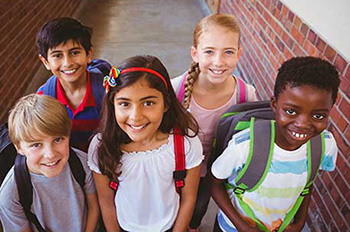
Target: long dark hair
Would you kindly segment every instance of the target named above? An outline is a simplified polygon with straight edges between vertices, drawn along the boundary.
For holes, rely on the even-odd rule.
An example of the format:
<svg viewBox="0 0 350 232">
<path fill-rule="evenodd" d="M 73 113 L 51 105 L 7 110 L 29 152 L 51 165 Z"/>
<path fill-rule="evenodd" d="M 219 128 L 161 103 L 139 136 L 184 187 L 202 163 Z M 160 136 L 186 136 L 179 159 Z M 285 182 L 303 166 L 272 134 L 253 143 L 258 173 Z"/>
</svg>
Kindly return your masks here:
<svg viewBox="0 0 350 232">
<path fill-rule="evenodd" d="M 120 173 L 122 151 L 121 150 L 121 145 L 131 142 L 129 137 L 119 126 L 116 121 L 114 103 L 114 97 L 117 92 L 124 88 L 132 85 L 142 78 L 146 80 L 151 88 L 154 88 L 163 94 L 164 104 L 168 110 L 164 113 L 162 121 L 160 125 L 159 130 L 164 133 L 171 133 L 173 128 L 179 128 L 184 136 L 193 137 L 198 134 L 198 124 L 192 115 L 187 111 L 183 107 L 176 97 L 176 95 L 170 81 L 169 75 L 166 69 L 159 59 L 153 56 L 147 55 L 142 56 L 134 56 L 123 61 L 117 68 L 121 70 L 134 67 L 139 67 L 152 69 L 162 75 L 166 81 L 168 88 L 160 78 L 153 74 L 141 71 L 124 73 L 116 79 L 117 85 L 111 88 L 107 95 L 104 98 L 102 104 L 102 116 L 100 130 L 101 135 L 100 144 L 98 150 L 98 162 L 101 173 L 116 181 Z"/>
</svg>

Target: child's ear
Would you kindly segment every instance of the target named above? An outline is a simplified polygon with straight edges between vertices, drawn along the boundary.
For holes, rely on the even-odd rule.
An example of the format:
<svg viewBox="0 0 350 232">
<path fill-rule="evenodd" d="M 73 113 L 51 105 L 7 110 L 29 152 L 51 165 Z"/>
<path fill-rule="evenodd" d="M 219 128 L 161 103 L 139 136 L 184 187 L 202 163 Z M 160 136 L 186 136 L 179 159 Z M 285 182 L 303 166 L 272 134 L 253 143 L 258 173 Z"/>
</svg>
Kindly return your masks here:
<svg viewBox="0 0 350 232">
<path fill-rule="evenodd" d="M 277 103 L 277 101 L 275 97 L 273 95 L 270 100 L 270 105 L 273 111 L 276 113 Z"/>
<path fill-rule="evenodd" d="M 46 69 L 50 71 L 51 70 L 50 67 L 49 63 L 46 58 L 41 55 L 42 54 L 39 54 L 39 58 L 46 68 Z"/>
<path fill-rule="evenodd" d="M 239 48 L 237 54 L 237 60 L 239 60 L 241 56 L 242 52 L 242 50 L 243 49 Z"/>
<path fill-rule="evenodd" d="M 24 155 L 24 153 L 22 149 L 17 145 L 14 145 L 16 149 L 19 154 Z"/>
<path fill-rule="evenodd" d="M 191 56 L 194 62 L 198 63 L 198 58 L 197 47 L 196 49 L 193 45 L 191 48 Z"/>
<path fill-rule="evenodd" d="M 89 64 L 92 60 L 93 48 L 91 47 L 89 51 L 87 53 L 87 60 Z"/>
</svg>

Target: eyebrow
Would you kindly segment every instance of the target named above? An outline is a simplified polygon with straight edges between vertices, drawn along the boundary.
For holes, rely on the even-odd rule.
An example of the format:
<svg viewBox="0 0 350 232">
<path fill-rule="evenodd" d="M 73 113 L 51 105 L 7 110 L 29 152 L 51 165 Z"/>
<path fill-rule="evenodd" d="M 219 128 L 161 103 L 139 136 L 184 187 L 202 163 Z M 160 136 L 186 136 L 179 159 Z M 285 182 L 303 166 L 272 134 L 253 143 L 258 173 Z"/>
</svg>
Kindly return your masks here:
<svg viewBox="0 0 350 232">
<path fill-rule="evenodd" d="M 290 103 L 284 103 L 285 108 L 287 106 L 288 107 L 292 107 L 298 109 L 302 108 L 298 106 Z M 317 109 L 313 111 L 320 112 L 320 111 L 323 112 L 327 112 L 330 110 L 328 109 Z"/>
<path fill-rule="evenodd" d="M 222 49 L 225 49 L 223 50 L 231 49 L 236 50 L 237 52 L 238 48 L 232 47 L 227 47 Z M 201 48 L 204 49 L 216 49 L 213 47 L 208 46 L 208 47 Z"/>
<path fill-rule="evenodd" d="M 69 52 L 76 50 L 81 50 L 84 48 L 78 47 L 74 47 L 70 49 L 69 49 L 68 53 Z M 50 54 L 58 53 L 61 53 L 63 51 L 61 50 L 52 50 L 51 49 Z"/>
<path fill-rule="evenodd" d="M 152 99 L 158 99 L 158 97 L 156 96 L 149 96 L 139 99 L 141 101 Z M 131 99 L 123 97 L 118 97 L 120 98 L 116 98 L 116 100 L 125 100 L 130 101 Z"/>
</svg>

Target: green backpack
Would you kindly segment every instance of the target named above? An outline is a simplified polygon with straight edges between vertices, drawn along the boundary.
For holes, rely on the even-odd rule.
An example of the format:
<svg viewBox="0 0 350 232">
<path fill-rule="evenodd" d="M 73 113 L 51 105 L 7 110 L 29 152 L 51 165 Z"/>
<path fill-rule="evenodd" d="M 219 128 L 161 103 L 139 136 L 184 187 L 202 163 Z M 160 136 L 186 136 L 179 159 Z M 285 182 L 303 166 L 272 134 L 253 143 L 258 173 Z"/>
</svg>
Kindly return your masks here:
<svg viewBox="0 0 350 232">
<path fill-rule="evenodd" d="M 275 137 L 275 129 L 274 114 L 270 106 L 269 101 L 251 102 L 235 105 L 229 108 L 221 117 L 217 126 L 215 135 L 213 152 L 209 160 L 209 169 L 215 160 L 224 150 L 227 146 L 233 135 L 238 132 L 250 127 L 250 149 L 247 161 L 243 168 L 235 180 L 236 186 L 226 183 L 226 188 L 233 190 L 237 197 L 244 213 L 257 223 L 258 227 L 264 231 L 269 231 L 255 216 L 249 205 L 242 200 L 242 194 L 246 191 L 251 192 L 256 190 L 264 180 L 268 172 L 271 162 L 273 153 Z M 309 188 L 313 183 L 317 176 L 324 152 L 324 133 L 319 134 L 307 142 L 307 156 L 308 168 L 307 183 L 292 209 L 288 213 L 285 218 L 278 231 L 283 231 L 289 225 L 300 206 L 304 198 L 309 192 Z"/>
</svg>

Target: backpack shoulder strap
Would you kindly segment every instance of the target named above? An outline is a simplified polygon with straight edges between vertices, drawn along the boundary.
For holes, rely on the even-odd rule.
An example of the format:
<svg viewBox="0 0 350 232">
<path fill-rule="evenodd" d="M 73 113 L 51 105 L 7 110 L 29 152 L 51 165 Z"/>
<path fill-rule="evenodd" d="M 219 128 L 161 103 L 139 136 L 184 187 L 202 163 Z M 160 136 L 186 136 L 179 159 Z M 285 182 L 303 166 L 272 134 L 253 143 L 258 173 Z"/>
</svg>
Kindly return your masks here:
<svg viewBox="0 0 350 232">
<path fill-rule="evenodd" d="M 236 94 L 237 99 L 237 103 L 243 103 L 248 101 L 247 96 L 247 91 L 245 82 L 240 78 L 235 76 L 233 77 L 236 79 L 237 89 L 237 96 Z"/>
<path fill-rule="evenodd" d="M 90 75 L 90 78 L 92 90 L 95 100 L 95 102 L 100 113 L 103 98 L 105 94 L 105 91 L 103 87 L 103 78 L 104 78 L 103 74 L 99 72 L 94 72 L 97 70 L 93 70 L 91 71 L 87 71 L 88 75 Z"/>
<path fill-rule="evenodd" d="M 94 69 L 101 73 L 103 77 L 109 74 L 111 67 L 111 66 L 107 61 L 100 59 L 93 59 L 89 64 L 87 68 L 90 71 L 94 70 Z"/>
<path fill-rule="evenodd" d="M 46 95 L 56 98 L 56 89 L 57 77 L 54 75 L 52 76 L 48 79 L 44 85 L 42 90 L 44 95 Z"/>
<path fill-rule="evenodd" d="M 25 214 L 29 222 L 33 223 L 39 232 L 45 232 L 45 230 L 41 225 L 36 215 L 31 212 L 31 207 L 33 199 L 33 187 L 31 181 L 29 172 L 27 168 L 26 161 L 26 157 L 22 155 L 18 154 L 17 153 L 14 169 L 15 179 L 17 186 L 19 197 L 20 204 L 22 205 Z"/>
<path fill-rule="evenodd" d="M 177 96 L 178 101 L 182 103 L 184 98 L 185 90 L 185 84 L 188 73 L 186 72 L 185 72 L 182 77 L 182 79 L 180 85 L 178 89 Z"/>
<path fill-rule="evenodd" d="M 247 161 L 243 169 L 238 175 L 236 179 L 236 186 L 233 191 L 237 194 L 241 194 L 245 191 L 254 191 L 262 182 L 265 178 L 269 169 L 271 162 L 273 153 L 273 149 L 275 138 L 274 121 L 268 120 L 259 120 L 255 122 L 254 116 L 251 120 L 250 131 L 250 149 Z M 272 136 L 265 136 L 270 135 Z"/>
<path fill-rule="evenodd" d="M 70 149 L 70 153 L 68 161 L 70 168 L 71 171 L 75 179 L 78 183 L 84 192 L 85 180 L 86 174 L 82 165 L 81 161 L 75 152 L 71 147 Z"/>
<path fill-rule="evenodd" d="M 322 132 L 322 133 L 312 138 L 310 141 L 311 156 L 310 158 L 311 164 L 309 165 L 310 162 L 308 162 L 308 169 L 312 170 L 311 171 L 309 181 L 313 182 L 316 178 L 322 161 L 325 151 L 325 145 L 324 132 Z"/>
<path fill-rule="evenodd" d="M 175 161 L 175 170 L 173 173 L 173 177 L 175 181 L 175 185 L 177 193 L 181 194 L 181 188 L 185 186 L 186 169 L 185 168 L 185 155 L 184 142 L 184 138 L 181 133 L 181 132 L 178 128 L 174 128 L 174 141 Z"/>
</svg>

